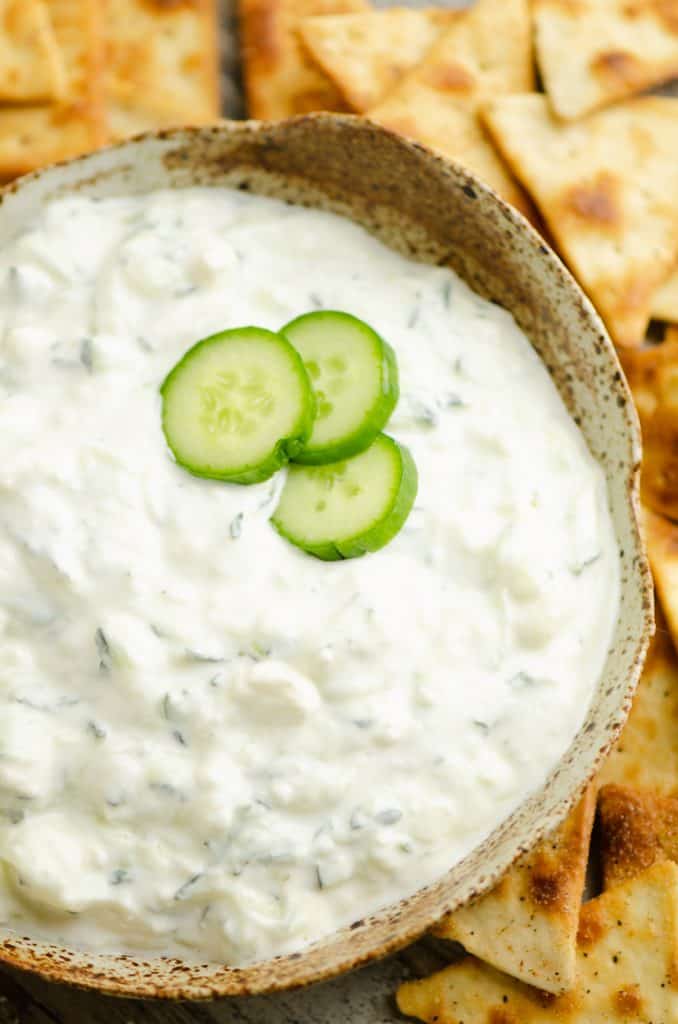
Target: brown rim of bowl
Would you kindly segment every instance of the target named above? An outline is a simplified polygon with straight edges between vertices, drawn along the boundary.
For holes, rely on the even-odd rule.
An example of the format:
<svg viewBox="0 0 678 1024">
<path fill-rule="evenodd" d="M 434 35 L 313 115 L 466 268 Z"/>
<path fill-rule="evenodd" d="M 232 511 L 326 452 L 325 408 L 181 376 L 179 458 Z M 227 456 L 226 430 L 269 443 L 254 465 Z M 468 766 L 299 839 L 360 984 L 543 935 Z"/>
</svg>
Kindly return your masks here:
<svg viewBox="0 0 678 1024">
<path fill-rule="evenodd" d="M 653 630 L 653 586 L 638 526 L 640 446 L 637 416 L 615 352 L 596 311 L 561 262 L 527 221 L 472 174 L 424 148 L 353 115 L 311 114 L 280 122 L 223 122 L 214 126 L 147 133 L 134 139 L 25 176 L 1 190 L 2 218 L 11 203 L 79 190 L 91 191 L 119 179 L 111 194 L 127 193 L 136 178 L 142 191 L 170 185 L 223 183 L 349 214 L 374 233 L 426 261 L 455 266 L 477 291 L 511 308 L 521 326 L 533 317 L 528 333 L 590 445 L 605 471 L 621 551 L 622 605 L 614 643 L 585 723 L 540 790 L 531 796 L 477 848 L 434 884 L 295 953 L 239 968 L 185 962 L 180 959 L 80 952 L 11 934 L 0 942 L 0 962 L 57 981 L 117 996 L 201 999 L 287 990 L 325 980 L 396 951 L 419 937 L 443 915 L 488 890 L 518 857 L 559 824 L 597 770 L 625 722 Z M 512 269 L 509 282 L 487 265 Z M 548 331 L 554 331 L 564 352 L 550 345 Z"/>
</svg>

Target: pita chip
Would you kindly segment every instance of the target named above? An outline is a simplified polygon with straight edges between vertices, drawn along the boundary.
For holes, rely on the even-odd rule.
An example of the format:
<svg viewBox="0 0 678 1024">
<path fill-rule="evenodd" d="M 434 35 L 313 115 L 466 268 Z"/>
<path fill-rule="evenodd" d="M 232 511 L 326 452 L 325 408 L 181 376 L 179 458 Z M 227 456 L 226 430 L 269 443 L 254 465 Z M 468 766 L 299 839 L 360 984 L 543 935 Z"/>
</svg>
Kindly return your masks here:
<svg viewBox="0 0 678 1024">
<path fill-rule="evenodd" d="M 46 0 L 55 39 L 63 58 L 67 73 L 64 95 L 58 103 L 16 107 L 0 107 L 0 179 L 5 180 L 55 161 L 69 158 L 96 148 L 104 143 L 107 137 L 103 100 L 103 73 L 102 31 L 99 0 Z"/>
<path fill-rule="evenodd" d="M 529 201 L 488 138 L 478 116 L 481 106 L 493 96 L 529 90 L 533 83 L 532 42 L 528 0 L 504 0 L 500 5 L 491 0 L 477 0 L 474 6 L 441 34 L 420 63 L 377 105 L 366 112 L 369 118 L 462 164 L 483 179 L 504 198 L 526 214 L 532 212 Z"/>
<path fill-rule="evenodd" d="M 65 87 L 65 67 L 52 28 L 47 7 L 44 0 L 0 0 L 0 101 L 5 102 L 28 102 L 53 101 L 63 94 Z"/>
<path fill-rule="evenodd" d="M 674 797 L 661 796 L 650 790 L 610 785 L 600 790 L 598 806 L 604 885 L 607 890 L 640 874 L 650 866 L 667 859 L 678 862 L 678 795 Z"/>
<path fill-rule="evenodd" d="M 678 865 L 668 861 L 654 865 L 640 875 L 608 891 L 582 907 L 577 940 L 577 983 L 571 991 L 557 997 L 531 988 L 494 970 L 470 956 L 427 978 L 403 984 L 396 995 L 400 1011 L 432 1024 L 554 1024 L 611 1024 L 615 1021 L 635 1021 L 639 1024 L 668 1024 L 678 1019 Z"/>
<path fill-rule="evenodd" d="M 394 7 L 362 13 L 305 18 L 300 22 L 299 31 L 307 51 L 338 88 L 349 108 L 362 113 L 377 104 L 384 95 L 395 86 L 401 77 L 418 63 L 442 31 L 461 16 L 460 11 L 439 9 L 418 9 Z"/>
<path fill-rule="evenodd" d="M 362 12 L 368 9 L 365 0 L 239 0 L 239 16 L 248 112 L 251 117 L 275 120 L 298 114 L 321 110 L 338 111 L 347 110 L 347 105 L 336 86 L 313 60 L 304 47 L 298 33 L 301 20 L 311 16 Z"/>
<path fill-rule="evenodd" d="M 678 75 L 678 0 L 577 0 L 565 3 L 560 0 L 533 0 L 536 52 L 543 83 L 553 110 L 560 118 L 577 119 L 596 109 L 650 88 Z"/>
<path fill-rule="evenodd" d="M 460 942 L 469 953 L 518 979 L 558 995 L 573 986 L 575 978 L 576 937 L 595 809 L 595 792 L 591 787 L 555 833 L 517 861 L 491 892 L 445 918 L 435 930 L 438 936 Z"/>
<path fill-rule="evenodd" d="M 642 345 L 650 317 L 654 293 L 671 271 L 678 253 L 678 98 L 653 96 L 634 100 L 590 115 L 585 121 L 567 125 L 553 118 L 545 95 L 506 96 L 488 104 L 483 114 L 496 143 L 511 167 L 538 205 L 564 257 L 601 314 L 615 342 L 622 347 Z"/>
<path fill-rule="evenodd" d="M 616 745 L 601 768 L 598 778 L 600 786 L 611 783 L 652 789 L 664 795 L 671 795 L 676 789 L 678 777 L 678 661 L 659 605 L 657 611 L 657 627 L 627 722 Z"/>
<path fill-rule="evenodd" d="M 656 589 L 666 617 L 668 633 L 660 628 L 662 624 L 658 618 L 657 632 L 650 653 L 658 646 L 657 671 L 663 673 L 665 689 L 673 694 L 673 687 L 669 688 L 668 681 L 678 677 L 678 661 L 673 647 L 678 639 L 678 525 L 644 506 L 642 520 L 644 536 Z M 675 731 L 678 724 L 678 711 L 669 719 Z M 663 714 L 668 713 L 671 709 L 668 703 Z M 678 773 L 678 762 L 674 762 L 674 771 Z M 678 730 L 675 743 L 678 748 Z M 650 661 L 649 655 L 645 671 Z M 673 646 L 669 639 L 669 634 L 673 642 Z"/>
<path fill-rule="evenodd" d="M 640 420 L 644 439 L 648 431 L 653 417 L 660 403 L 661 382 L 665 369 L 678 362 L 678 335 L 674 340 L 668 330 L 663 342 L 638 349 L 620 349 L 618 354 L 633 396 Z"/>
<path fill-rule="evenodd" d="M 672 323 L 678 323 L 678 269 L 674 269 L 671 274 L 657 290 L 652 298 L 651 314 L 654 319 L 663 320 Z"/>
<path fill-rule="evenodd" d="M 109 124 L 112 137 L 119 140 L 142 131 L 176 125 L 209 123 L 219 118 L 217 0 L 187 0 L 169 4 L 164 0 L 115 0 L 106 6 L 106 90 Z"/>
</svg>

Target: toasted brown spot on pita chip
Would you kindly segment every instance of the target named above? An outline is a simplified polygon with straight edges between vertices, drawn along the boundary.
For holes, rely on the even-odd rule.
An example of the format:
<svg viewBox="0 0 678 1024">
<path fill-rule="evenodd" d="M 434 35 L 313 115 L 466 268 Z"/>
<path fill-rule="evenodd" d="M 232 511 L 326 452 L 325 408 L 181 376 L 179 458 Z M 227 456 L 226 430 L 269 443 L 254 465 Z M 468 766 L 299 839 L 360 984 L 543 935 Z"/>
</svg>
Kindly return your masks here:
<svg viewBox="0 0 678 1024">
<path fill-rule="evenodd" d="M 614 1005 L 617 1012 L 623 1016 L 638 1016 L 642 1010 L 643 1006 L 643 1001 L 640 994 L 640 986 L 635 984 L 621 989 L 614 996 Z"/>
<path fill-rule="evenodd" d="M 596 73 L 620 80 L 634 88 L 636 82 L 642 82 L 642 69 L 634 55 L 620 50 L 614 50 L 601 53 L 595 56 L 591 63 L 592 70 Z"/>
<path fill-rule="evenodd" d="M 610 172 L 603 172 L 591 181 L 575 184 L 564 195 L 563 206 L 584 220 L 597 226 L 618 226 L 621 221 L 621 213 L 618 200 L 619 190 L 619 182 Z"/>
<path fill-rule="evenodd" d="M 644 3 L 637 3 L 631 4 L 632 7 L 639 8 L 638 14 L 646 11 L 651 12 L 656 14 L 663 24 L 663 26 L 671 32 L 678 34 L 678 5 L 675 0 L 645 0 Z"/>
<path fill-rule="evenodd" d="M 433 1024 L 514 1024 L 590 1024 L 618 1019 L 660 1023 L 676 1020 L 676 997 L 675 982 L 678 959 L 678 866 L 666 860 L 581 907 L 580 944 L 577 951 L 577 982 L 572 990 L 555 998 L 500 973 L 470 956 L 429 977 L 401 985 L 396 997 L 400 1011 Z"/>
<path fill-rule="evenodd" d="M 600 790 L 598 806 L 604 886 L 610 888 L 639 874 L 654 864 L 667 859 L 678 861 L 678 796 L 663 796 L 652 790 L 623 786 L 609 785 Z"/>
<path fill-rule="evenodd" d="M 476 81 L 473 75 L 461 65 L 451 62 L 434 65 L 429 69 L 424 69 L 422 73 L 422 80 L 440 92 L 461 92 L 470 90 L 474 88 Z"/>
<path fill-rule="evenodd" d="M 591 786 L 559 829 L 518 860 L 491 892 L 445 918 L 436 929 L 436 934 L 460 942 L 469 952 L 519 979 L 555 993 L 563 992 L 573 983 L 575 966 L 575 943 L 595 806 L 595 792 Z"/>
</svg>

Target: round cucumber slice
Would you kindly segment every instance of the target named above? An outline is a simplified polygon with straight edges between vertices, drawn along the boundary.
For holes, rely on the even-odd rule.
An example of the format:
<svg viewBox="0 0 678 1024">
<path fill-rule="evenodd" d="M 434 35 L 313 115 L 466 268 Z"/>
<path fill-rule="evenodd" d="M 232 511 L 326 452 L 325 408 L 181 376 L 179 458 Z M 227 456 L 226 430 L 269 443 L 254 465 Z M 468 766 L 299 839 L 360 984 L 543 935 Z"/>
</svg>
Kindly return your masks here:
<svg viewBox="0 0 678 1024">
<path fill-rule="evenodd" d="M 292 464 L 272 521 L 279 533 L 293 544 L 321 559 L 329 561 L 357 557 L 382 548 L 398 533 L 409 515 L 417 493 L 418 477 L 415 463 L 408 449 L 382 433 L 366 451 L 350 459 L 322 466 L 307 466 Z"/>
<path fill-rule="evenodd" d="M 300 452 L 311 433 L 315 412 L 315 399 L 303 362 L 294 347 L 281 335 L 255 327 L 243 327 L 213 335 L 195 344 L 168 374 L 161 387 L 163 432 L 177 462 L 194 475 L 245 484 L 264 481 Z"/>
<path fill-rule="evenodd" d="M 372 328 L 354 316 L 338 311 L 318 311 L 299 316 L 280 330 L 300 353 L 309 375 L 317 400 L 316 420 L 310 437 L 304 449 L 295 457 L 295 461 L 307 464 L 332 463 L 365 451 L 386 424 L 397 402 L 399 394 L 397 362 L 393 350 Z"/>
</svg>

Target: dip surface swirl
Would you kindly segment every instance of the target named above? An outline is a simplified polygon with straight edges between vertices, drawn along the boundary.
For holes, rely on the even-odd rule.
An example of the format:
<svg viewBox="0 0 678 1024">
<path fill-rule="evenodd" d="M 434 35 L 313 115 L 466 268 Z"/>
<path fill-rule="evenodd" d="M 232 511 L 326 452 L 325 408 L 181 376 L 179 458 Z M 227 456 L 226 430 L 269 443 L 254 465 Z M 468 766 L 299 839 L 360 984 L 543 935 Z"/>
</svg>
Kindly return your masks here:
<svg viewBox="0 0 678 1024">
<path fill-rule="evenodd" d="M 468 852 L 546 778 L 584 719 L 609 646 L 619 601 L 618 556 L 602 474 L 528 341 L 507 312 L 473 294 L 450 270 L 409 262 L 345 219 L 234 191 L 198 188 L 126 198 L 53 200 L 0 255 L 0 922 L 36 937 L 107 952 L 138 951 L 241 964 L 296 949 L 432 881 Z M 420 472 L 417 503 L 400 535 L 377 554 L 341 563 L 321 563 L 287 544 L 269 524 L 285 474 L 249 488 L 192 478 L 173 463 L 161 433 L 158 388 L 166 373 L 194 341 L 216 331 L 251 323 L 274 329 L 311 308 L 344 309 L 371 324 L 397 351 L 402 394 L 387 431 L 410 447 Z"/>
</svg>

